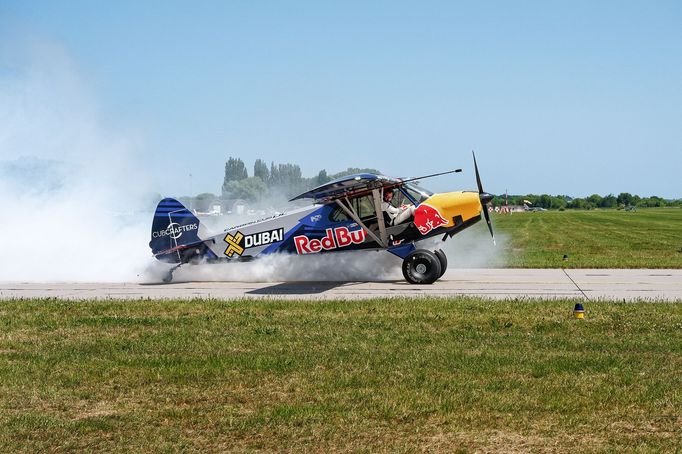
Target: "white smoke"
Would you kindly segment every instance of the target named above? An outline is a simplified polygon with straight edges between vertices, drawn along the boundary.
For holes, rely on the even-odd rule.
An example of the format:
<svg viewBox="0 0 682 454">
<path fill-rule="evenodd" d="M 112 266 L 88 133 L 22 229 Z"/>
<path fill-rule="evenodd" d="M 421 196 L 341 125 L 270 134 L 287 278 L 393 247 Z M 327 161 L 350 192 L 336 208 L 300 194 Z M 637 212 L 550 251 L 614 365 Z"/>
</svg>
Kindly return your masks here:
<svg viewBox="0 0 682 454">
<path fill-rule="evenodd" d="M 0 49 L 0 199 L 4 218 L 0 225 L 0 236 L 3 240 L 3 258 L 0 262 L 0 281 L 115 281 L 132 279 L 147 262 L 150 252 L 145 248 L 149 233 L 149 220 L 142 221 L 125 214 L 139 207 L 147 190 L 133 155 L 134 147 L 119 136 L 110 133 L 100 124 L 98 112 L 88 94 L 87 86 L 63 51 L 50 43 L 34 41 L 9 50 L 8 45 Z"/>
<path fill-rule="evenodd" d="M 495 245 L 493 242 L 484 219 L 475 225 L 461 232 L 444 242 L 440 241 L 437 245 L 445 252 L 448 258 L 448 269 L 455 268 L 502 268 L 506 266 L 506 255 L 509 249 L 509 237 L 495 230 Z M 493 218 L 493 228 L 495 227 Z"/>
<path fill-rule="evenodd" d="M 298 256 L 283 254 L 274 254 L 246 262 L 191 264 L 180 267 L 173 273 L 173 282 L 241 281 L 246 282 L 276 282 L 329 281 L 333 282 L 354 281 L 387 281 L 403 279 L 401 268 L 403 260 L 385 251 L 355 251 L 347 252 Z M 416 247 L 431 250 L 442 249 L 448 257 L 448 269 L 505 267 L 505 247 L 508 242 L 507 235 L 496 234 L 497 245 L 494 245 L 485 225 L 480 223 L 443 242 L 440 237 L 419 242 Z M 159 283 L 172 266 L 167 264 L 154 263 L 143 273 L 143 281 L 149 283 Z"/>
<path fill-rule="evenodd" d="M 173 273 L 173 282 L 202 281 L 282 282 L 305 281 L 377 281 L 402 279 L 400 259 L 385 251 L 355 251 L 314 255 L 298 256 L 287 254 L 273 254 L 247 262 L 242 262 L 210 264 L 184 265 Z M 170 265 L 158 263 L 149 267 L 144 275 L 144 281 L 149 283 L 160 282 L 169 269 Z"/>
</svg>

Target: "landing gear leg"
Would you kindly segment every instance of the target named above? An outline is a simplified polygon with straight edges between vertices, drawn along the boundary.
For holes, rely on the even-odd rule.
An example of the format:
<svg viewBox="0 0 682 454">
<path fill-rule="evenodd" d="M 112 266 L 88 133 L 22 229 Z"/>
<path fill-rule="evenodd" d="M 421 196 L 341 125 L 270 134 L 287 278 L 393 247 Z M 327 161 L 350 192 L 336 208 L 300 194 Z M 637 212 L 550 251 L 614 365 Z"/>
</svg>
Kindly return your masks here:
<svg viewBox="0 0 682 454">
<path fill-rule="evenodd" d="M 163 283 L 170 283 L 172 280 L 173 276 L 173 272 L 179 268 L 182 264 L 183 263 L 181 263 L 174 266 L 166 273 L 162 279 Z"/>
</svg>

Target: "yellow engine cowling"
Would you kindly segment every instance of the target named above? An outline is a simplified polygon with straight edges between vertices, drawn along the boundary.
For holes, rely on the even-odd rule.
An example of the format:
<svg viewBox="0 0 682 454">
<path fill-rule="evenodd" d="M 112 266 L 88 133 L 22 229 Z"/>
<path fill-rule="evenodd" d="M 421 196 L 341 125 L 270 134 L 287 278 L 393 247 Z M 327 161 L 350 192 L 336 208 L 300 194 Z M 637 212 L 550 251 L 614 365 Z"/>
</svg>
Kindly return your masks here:
<svg viewBox="0 0 682 454">
<path fill-rule="evenodd" d="M 422 234 L 424 235 L 436 228 L 443 226 L 447 228 L 455 226 L 453 219 L 458 216 L 461 216 L 463 222 L 480 216 L 482 207 L 478 192 L 474 192 L 456 191 L 458 192 L 439 193 L 433 195 L 419 205 L 415 211 L 414 218 L 414 223 Z"/>
</svg>

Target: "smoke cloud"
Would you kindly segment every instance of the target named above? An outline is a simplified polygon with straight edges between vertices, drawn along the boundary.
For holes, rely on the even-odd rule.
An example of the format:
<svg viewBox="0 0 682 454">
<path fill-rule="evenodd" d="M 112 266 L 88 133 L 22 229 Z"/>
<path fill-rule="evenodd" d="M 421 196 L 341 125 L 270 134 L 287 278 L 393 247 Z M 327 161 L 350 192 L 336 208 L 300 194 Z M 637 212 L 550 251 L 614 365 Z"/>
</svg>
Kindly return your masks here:
<svg viewBox="0 0 682 454">
<path fill-rule="evenodd" d="M 133 279 L 146 264 L 150 252 L 144 247 L 148 241 L 149 221 L 136 218 L 130 214 L 140 208 L 147 190 L 143 176 L 135 163 L 134 144 L 109 132 L 99 121 L 99 114 L 88 93 L 87 85 L 64 52 L 52 43 L 32 41 L 11 49 L 0 48 L 0 201 L 5 219 L 0 224 L 0 236 L 3 240 L 3 258 L 0 262 L 0 281 L 113 281 Z"/>
<path fill-rule="evenodd" d="M 461 232 L 444 242 L 439 241 L 439 246 L 446 254 L 448 258 L 448 269 L 457 268 L 500 268 L 505 267 L 506 258 L 506 251 L 508 250 L 509 240 L 507 235 L 495 232 L 496 246 L 493 242 L 484 220 L 481 220 L 479 223 Z M 493 228 L 495 227 L 493 218 Z"/>
<path fill-rule="evenodd" d="M 173 282 L 204 281 L 242 281 L 246 282 L 317 281 L 371 281 L 402 280 L 401 259 L 385 251 L 356 251 L 337 253 L 301 256 L 278 254 L 269 255 L 249 262 L 186 265 L 178 269 L 173 276 Z M 480 223 L 443 242 L 440 238 L 425 240 L 417 244 L 417 247 L 433 250 L 440 248 L 445 252 L 448 258 L 448 269 L 504 267 L 504 250 L 508 238 L 503 235 L 496 235 L 497 246 L 494 245 L 484 224 Z M 166 264 L 154 263 L 148 267 L 143 276 L 143 281 L 147 283 L 159 283 L 170 267 Z"/>
<path fill-rule="evenodd" d="M 173 282 L 202 281 L 241 281 L 245 282 L 316 281 L 377 281 L 402 279 L 400 259 L 385 251 L 347 252 L 302 256 L 295 256 L 287 254 L 274 254 L 247 262 L 211 264 L 186 265 L 178 269 L 173 276 Z M 160 282 L 169 266 L 158 263 L 149 267 L 144 274 L 144 281 L 149 283 Z"/>
</svg>

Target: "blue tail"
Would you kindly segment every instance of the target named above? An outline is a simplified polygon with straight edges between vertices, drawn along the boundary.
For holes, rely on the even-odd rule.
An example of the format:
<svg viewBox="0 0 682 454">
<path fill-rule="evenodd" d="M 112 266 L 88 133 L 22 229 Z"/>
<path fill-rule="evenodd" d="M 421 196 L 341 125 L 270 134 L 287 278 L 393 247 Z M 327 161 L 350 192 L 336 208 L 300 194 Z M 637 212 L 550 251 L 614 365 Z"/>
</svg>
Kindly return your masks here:
<svg viewBox="0 0 682 454">
<path fill-rule="evenodd" d="M 200 245 L 203 241 L 198 237 L 200 220 L 178 201 L 172 198 L 165 198 L 159 202 L 154 215 L 151 232 L 151 240 L 149 245 L 157 259 L 167 262 L 176 263 L 183 263 L 187 261 L 183 250 L 192 245 Z"/>
</svg>

